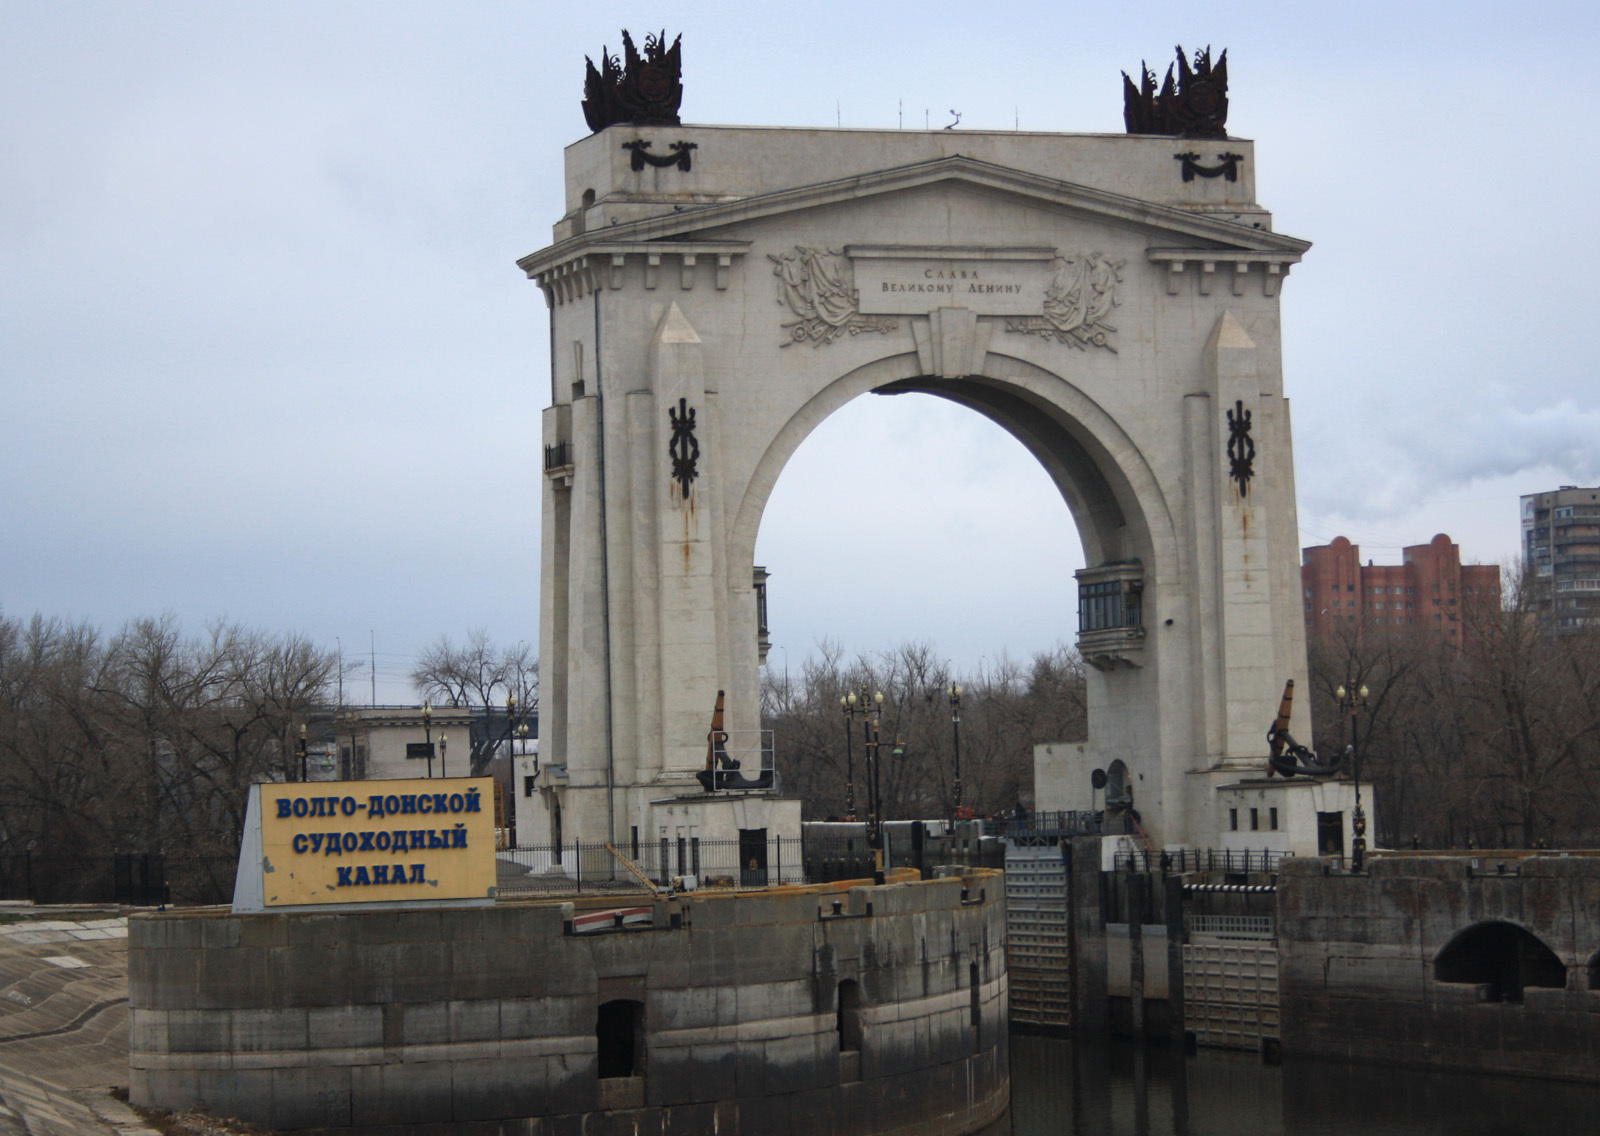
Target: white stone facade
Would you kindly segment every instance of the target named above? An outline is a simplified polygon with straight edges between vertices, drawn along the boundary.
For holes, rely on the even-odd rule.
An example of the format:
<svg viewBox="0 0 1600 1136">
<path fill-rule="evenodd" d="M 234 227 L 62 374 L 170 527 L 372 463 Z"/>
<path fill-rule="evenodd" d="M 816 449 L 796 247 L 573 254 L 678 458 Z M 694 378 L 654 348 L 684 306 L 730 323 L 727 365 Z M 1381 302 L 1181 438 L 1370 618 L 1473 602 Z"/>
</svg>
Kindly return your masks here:
<svg viewBox="0 0 1600 1136">
<path fill-rule="evenodd" d="M 432 776 L 446 776 L 452 768 L 457 778 L 470 773 L 472 711 L 446 708 L 432 709 L 430 722 L 425 726 L 420 707 L 393 706 L 345 709 L 335 723 L 339 751 L 347 754 L 354 740 L 359 759 L 359 775 L 366 779 L 392 779 L 428 777 L 430 765 L 426 759 L 407 757 L 408 744 L 433 742 L 435 756 L 431 764 Z"/>
<path fill-rule="evenodd" d="M 726 690 L 730 731 L 760 727 L 754 545 L 768 495 L 794 449 L 833 411 L 866 392 L 934 394 L 972 408 L 1013 432 L 1051 474 L 1079 528 L 1089 565 L 1080 582 L 1114 592 L 1113 618 L 1079 640 L 1092 663 L 1086 769 L 1124 762 L 1147 830 L 1158 843 L 1202 843 L 1218 830 L 1216 787 L 1264 769 L 1265 737 L 1286 679 L 1306 680 L 1292 452 L 1281 370 L 1278 285 L 1309 245 L 1275 233 L 1254 196 L 1254 145 L 1148 136 L 614 126 L 566 150 L 567 214 L 555 226 L 555 244 L 519 262 L 551 305 L 552 396 L 545 414 L 541 607 L 543 791 L 561 795 L 567 839 L 625 839 L 633 824 L 652 835 L 696 795 L 716 692 Z M 1088 807 L 1089 781 L 1041 764 L 1035 795 L 1039 809 Z M 1234 155 L 1237 177 L 1183 177 L 1182 152 L 1216 172 Z M 688 152 L 690 169 L 636 161 L 641 141 L 654 156 Z M 1311 732 L 1302 706 L 1291 728 L 1304 741 Z"/>
</svg>

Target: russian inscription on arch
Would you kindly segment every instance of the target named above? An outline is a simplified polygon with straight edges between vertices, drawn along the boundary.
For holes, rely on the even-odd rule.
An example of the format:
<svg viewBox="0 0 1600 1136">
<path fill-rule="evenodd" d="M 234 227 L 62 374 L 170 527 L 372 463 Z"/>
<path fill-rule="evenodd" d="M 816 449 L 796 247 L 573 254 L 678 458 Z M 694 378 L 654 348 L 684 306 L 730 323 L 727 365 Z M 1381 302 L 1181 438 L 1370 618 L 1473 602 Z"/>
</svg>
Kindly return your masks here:
<svg viewBox="0 0 1600 1136">
<path fill-rule="evenodd" d="M 793 253 L 769 254 L 778 282 L 778 303 L 786 305 L 796 318 L 781 324 L 786 334 L 782 345 L 808 341 L 817 347 L 865 331 L 885 333 L 898 329 L 898 316 L 924 316 L 939 307 L 964 307 L 979 316 L 1005 317 L 1005 331 L 1039 336 L 1085 350 L 1093 346 L 1115 353 L 1116 326 L 1108 319 L 1118 305 L 1124 263 L 1098 251 L 1068 253 L 1052 248 L 935 249 L 911 246 L 848 246 L 841 252 L 796 245 Z"/>
</svg>

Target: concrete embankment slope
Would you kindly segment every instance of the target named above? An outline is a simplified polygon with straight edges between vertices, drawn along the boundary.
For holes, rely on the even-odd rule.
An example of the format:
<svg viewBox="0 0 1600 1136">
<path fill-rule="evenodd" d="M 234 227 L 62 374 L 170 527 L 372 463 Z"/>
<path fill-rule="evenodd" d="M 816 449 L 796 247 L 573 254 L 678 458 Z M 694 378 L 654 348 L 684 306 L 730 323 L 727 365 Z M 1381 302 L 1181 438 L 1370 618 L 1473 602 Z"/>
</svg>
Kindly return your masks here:
<svg viewBox="0 0 1600 1136">
<path fill-rule="evenodd" d="M 979 870 L 949 880 L 685 895 L 650 903 L 651 923 L 580 934 L 573 903 L 504 903 L 493 908 L 234 916 L 222 910 L 139 916 L 130 925 L 131 1085 L 133 1103 L 175 1108 L 201 1106 L 272 1128 L 408 1134 L 446 1123 L 454 1136 L 499 1133 L 512 1121 L 518 1133 L 670 1132 L 894 1134 L 940 1136 L 980 1131 L 1004 1113 L 1008 1098 L 1004 893 L 1000 873 Z"/>
<path fill-rule="evenodd" d="M 156 1136 L 153 1130 L 142 1126 L 133 1112 L 110 1096 L 111 1086 L 127 1084 L 127 1023 L 126 919 L 111 913 L 72 912 L 52 919 L 45 909 L 0 909 L 0 1006 L 0 1136 L 94 1136 L 117 1133 L 121 1136 Z"/>
</svg>

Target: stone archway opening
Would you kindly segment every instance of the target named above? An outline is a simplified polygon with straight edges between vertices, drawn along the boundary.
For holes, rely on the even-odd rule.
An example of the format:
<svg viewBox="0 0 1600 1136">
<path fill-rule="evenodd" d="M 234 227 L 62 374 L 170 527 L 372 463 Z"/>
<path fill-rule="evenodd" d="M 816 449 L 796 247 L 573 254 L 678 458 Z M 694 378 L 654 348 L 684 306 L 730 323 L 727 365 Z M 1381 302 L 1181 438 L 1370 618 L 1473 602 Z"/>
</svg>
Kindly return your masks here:
<svg viewBox="0 0 1600 1136">
<path fill-rule="evenodd" d="M 960 672 L 973 672 L 1005 650 L 1018 662 L 1074 639 L 1077 596 L 1073 572 L 1084 565 L 1081 538 L 1048 473 L 1004 428 L 949 401 L 929 398 L 855 398 L 818 426 L 788 460 L 763 510 L 754 560 L 773 574 L 768 587 L 771 641 L 767 675 L 801 663 L 823 636 L 840 641 L 846 654 L 892 650 L 906 642 L 929 643 Z"/>
<path fill-rule="evenodd" d="M 1473 925 L 1457 935 L 1441 950 L 1434 963 L 1434 979 L 1440 983 L 1468 984 L 1480 987 L 1482 1002 L 1522 1003 L 1526 987 L 1564 989 L 1566 982 L 1566 968 L 1558 956 L 1536 936 L 1520 926 L 1502 921 L 1491 921 Z"/>
<path fill-rule="evenodd" d="M 684 127 L 672 136 L 695 151 L 693 170 L 631 169 L 605 131 L 568 150 L 568 209 L 551 246 L 519 261 L 551 305 L 551 404 L 545 412 L 540 634 L 550 789 L 564 795 L 570 832 L 615 838 L 633 827 L 727 839 L 739 827 L 799 828 L 798 801 L 726 802 L 698 791 L 710 707 L 726 692 L 727 731 L 759 733 L 761 657 L 782 635 L 783 566 L 775 564 L 766 608 L 755 545 L 767 498 L 793 452 L 820 423 L 862 393 L 925 393 L 957 402 L 997 422 L 1035 456 L 1066 502 L 1084 546 L 1077 584 L 1096 602 L 1076 638 L 1089 663 L 1090 742 L 1049 758 L 1040 810 L 1092 809 L 1091 771 L 1120 758 L 1135 774 L 1148 838 L 1180 846 L 1214 834 L 1217 790 L 1264 769 L 1261 737 L 1288 678 L 1305 677 L 1290 429 L 1281 368 L 1279 284 L 1309 245 L 1276 232 L 1254 195 L 1252 146 L 1230 138 L 1238 180 L 1182 179 L 1167 138 L 837 132 L 819 149 L 788 130 Z M 1299 706 L 1296 737 L 1310 737 Z"/>
<path fill-rule="evenodd" d="M 915 438 L 930 458 L 912 494 L 921 493 L 912 527 L 925 526 L 940 534 L 924 555 L 939 562 L 933 571 L 897 553 L 884 562 L 848 555 L 863 550 L 847 542 L 828 545 L 847 554 L 838 576 L 842 598 L 864 593 L 877 605 L 922 571 L 943 583 L 947 593 L 877 640 L 850 644 L 841 663 L 850 668 L 850 655 L 932 644 L 970 688 L 972 673 L 1026 684 L 1030 667 L 1072 667 L 1081 678 L 1070 728 L 1028 741 L 1085 743 L 1093 719 L 1100 718 L 1134 761 L 1158 748 L 1150 715 L 1130 711 L 1129 702 L 1144 698 L 1160 667 L 1154 653 L 1144 653 L 1144 561 L 1157 561 L 1143 501 L 1124 464 L 1111 455 L 1106 438 L 1116 439 L 1115 424 L 1095 422 L 1096 408 L 1061 377 L 1013 361 L 996 363 L 997 373 L 942 379 L 905 373 L 918 362 L 911 357 L 887 360 L 838 377 L 787 423 L 761 461 L 752 490 L 741 503 L 740 520 L 761 527 L 749 544 L 757 576 L 801 582 L 767 543 L 767 520 L 776 508 L 825 505 L 810 531 L 826 526 L 851 494 L 820 488 L 802 456 L 808 452 L 840 453 L 833 422 L 866 416 L 885 431 L 930 418 L 946 430 L 970 430 L 966 456 L 979 463 L 1003 454 L 1008 478 L 1028 485 L 1029 508 L 1009 512 L 1006 487 L 995 485 L 989 501 L 963 496 L 959 510 L 969 532 L 958 537 L 944 486 L 961 485 L 961 472 L 939 448 L 945 438 Z M 1038 802 L 1032 768 L 1018 770 L 1001 797 L 964 797 L 968 807 L 1060 809 Z M 1013 607 L 1011 626 L 997 629 L 963 609 L 969 592 L 991 592 Z M 1011 547 L 1015 531 L 1048 526 L 1055 530 L 1052 552 Z M 860 633 L 859 611 L 813 596 L 812 605 L 826 612 L 831 623 Z M 773 642 L 783 645 L 781 599 L 767 599 Z M 967 620 L 965 651 L 952 649 L 945 630 Z M 1058 650 L 1076 647 L 1091 670 L 1087 675 Z M 947 561 L 971 564 L 965 579 L 950 579 Z M 881 491 L 881 479 L 868 483 L 869 496 Z M 877 568 L 890 574 L 888 581 L 871 578 Z M 997 657 L 1015 665 L 997 673 Z M 773 658 L 764 676 L 771 686 Z"/>
</svg>

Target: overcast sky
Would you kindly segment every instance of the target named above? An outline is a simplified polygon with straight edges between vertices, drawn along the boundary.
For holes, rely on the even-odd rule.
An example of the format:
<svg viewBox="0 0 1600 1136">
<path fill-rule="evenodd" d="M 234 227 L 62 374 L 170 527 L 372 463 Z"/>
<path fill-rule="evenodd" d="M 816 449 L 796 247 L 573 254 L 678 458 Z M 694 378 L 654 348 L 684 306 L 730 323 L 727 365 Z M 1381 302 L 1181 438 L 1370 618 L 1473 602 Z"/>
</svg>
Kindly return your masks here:
<svg viewBox="0 0 1600 1136">
<path fill-rule="evenodd" d="M 619 28 L 684 34 L 685 122 L 881 127 L 934 125 L 1054 131 L 1121 131 L 1121 70 L 1168 62 L 1174 43 L 1229 49 L 1232 134 L 1257 140 L 1257 191 L 1279 230 L 1316 243 L 1283 288 L 1286 387 L 1293 403 L 1302 543 L 1347 535 L 1381 563 L 1445 530 L 1470 561 L 1499 562 L 1516 553 L 1518 494 L 1600 481 L 1596 298 L 1600 16 L 1594 3 L 1012 3 L 601 4 L 495 3 L 87 3 L 10 0 L 0 6 L 0 613 L 84 618 L 111 630 L 130 617 L 173 611 L 193 630 L 222 615 L 267 630 L 304 632 L 362 658 L 376 641 L 378 701 L 409 698 L 405 674 L 425 643 L 482 626 L 500 640 L 537 642 L 539 417 L 548 387 L 543 298 L 512 262 L 547 243 L 562 202 L 561 148 L 582 136 L 582 57 L 620 46 Z M 866 398 L 840 412 L 803 445 L 772 495 L 757 551 L 772 574 L 773 662 L 795 666 L 827 636 L 854 653 L 922 639 L 967 668 L 1072 640 L 1079 547 L 1067 511 L 1021 446 L 980 417 L 928 397 Z"/>
</svg>

